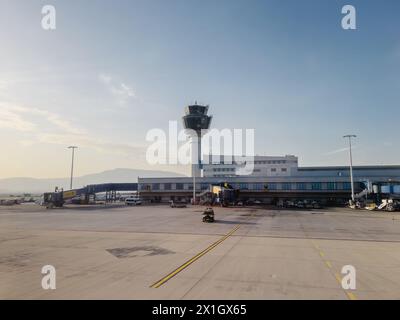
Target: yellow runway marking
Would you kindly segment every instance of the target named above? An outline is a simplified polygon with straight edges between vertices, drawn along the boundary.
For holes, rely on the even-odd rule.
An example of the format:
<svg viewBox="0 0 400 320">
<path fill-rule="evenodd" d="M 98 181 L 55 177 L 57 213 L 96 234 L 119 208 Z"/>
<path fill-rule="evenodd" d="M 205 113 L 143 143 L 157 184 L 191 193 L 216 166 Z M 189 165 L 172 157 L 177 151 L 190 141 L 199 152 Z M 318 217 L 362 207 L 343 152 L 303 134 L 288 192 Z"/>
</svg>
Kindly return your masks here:
<svg viewBox="0 0 400 320">
<path fill-rule="evenodd" d="M 332 270 L 333 268 L 331 262 L 325 259 L 324 260 L 325 254 L 321 249 L 320 249 L 318 245 L 313 242 L 314 247 L 318 250 L 320 256 L 327 267 Z M 357 300 L 357 298 L 355 294 L 344 289 L 345 293 L 349 300 Z M 335 273 L 334 275 L 337 281 L 342 288 L 342 279 L 339 273 Z"/>
<path fill-rule="evenodd" d="M 238 225 L 230 231 L 230 232 L 214 243 L 207 248 L 196 255 L 189 260 L 173 271 L 166 276 L 161 279 L 150 286 L 152 288 L 158 288 L 189 266 L 197 260 L 213 249 L 229 237 L 240 228 L 240 225 Z"/>
<path fill-rule="evenodd" d="M 347 292 L 346 290 L 346 293 L 350 300 L 357 300 L 356 296 L 351 292 Z"/>
<path fill-rule="evenodd" d="M 344 289 L 345 292 L 347 296 L 350 300 L 357 300 L 357 298 L 355 294 Z M 341 286 L 342 286 L 342 280 L 341 276 L 337 273 L 336 272 L 335 277 L 336 279 Z"/>
</svg>

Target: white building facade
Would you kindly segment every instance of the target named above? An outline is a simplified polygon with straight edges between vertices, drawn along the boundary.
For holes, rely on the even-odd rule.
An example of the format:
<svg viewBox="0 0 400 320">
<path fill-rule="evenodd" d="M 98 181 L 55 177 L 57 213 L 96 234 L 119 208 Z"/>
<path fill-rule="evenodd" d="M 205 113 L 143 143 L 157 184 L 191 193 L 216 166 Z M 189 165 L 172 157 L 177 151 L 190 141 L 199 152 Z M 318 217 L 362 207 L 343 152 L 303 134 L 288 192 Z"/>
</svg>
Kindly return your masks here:
<svg viewBox="0 0 400 320">
<path fill-rule="evenodd" d="M 298 158 L 293 155 L 288 155 L 284 156 L 255 156 L 250 160 L 246 160 L 246 164 L 254 165 L 254 168 L 252 172 L 249 176 L 256 177 L 286 177 L 294 175 L 297 173 L 298 165 Z M 231 177 L 235 177 L 239 176 L 237 173 L 238 169 L 243 168 L 245 164 L 244 160 L 240 158 L 224 157 L 213 157 L 209 156 L 207 163 L 203 164 L 203 177 L 210 177 L 220 178 Z"/>
</svg>

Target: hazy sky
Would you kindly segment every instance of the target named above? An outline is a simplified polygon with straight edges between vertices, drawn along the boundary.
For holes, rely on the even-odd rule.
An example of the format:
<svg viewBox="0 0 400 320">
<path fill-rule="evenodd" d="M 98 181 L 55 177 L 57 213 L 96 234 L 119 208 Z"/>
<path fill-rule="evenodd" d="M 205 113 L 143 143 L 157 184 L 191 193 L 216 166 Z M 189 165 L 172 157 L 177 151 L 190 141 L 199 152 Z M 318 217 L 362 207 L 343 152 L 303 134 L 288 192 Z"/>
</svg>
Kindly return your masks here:
<svg viewBox="0 0 400 320">
<path fill-rule="evenodd" d="M 0 178 L 18 176 L 41 177 L 61 177 L 69 175 L 70 153 L 66 148 L 70 144 L 78 145 L 75 174 L 81 175 L 119 167 L 151 169 L 145 162 L 146 132 L 154 128 L 167 128 L 169 120 L 180 120 L 185 105 L 196 101 L 210 105 L 210 113 L 214 115 L 213 128 L 255 128 L 257 154 L 273 155 L 296 154 L 301 165 L 342 165 L 348 162 L 346 143 L 342 136 L 348 133 L 358 134 L 354 151 L 354 164 L 400 164 L 400 106 L 400 1 L 345 0 L 259 0 L 162 0 L 72 1 L 0 0 Z M 357 30 L 346 31 L 341 28 L 341 7 L 350 3 L 357 8 Z M 42 5 L 53 4 L 57 11 L 57 30 L 47 32 L 41 28 Z M 182 171 L 187 169 L 169 168 Z"/>
</svg>

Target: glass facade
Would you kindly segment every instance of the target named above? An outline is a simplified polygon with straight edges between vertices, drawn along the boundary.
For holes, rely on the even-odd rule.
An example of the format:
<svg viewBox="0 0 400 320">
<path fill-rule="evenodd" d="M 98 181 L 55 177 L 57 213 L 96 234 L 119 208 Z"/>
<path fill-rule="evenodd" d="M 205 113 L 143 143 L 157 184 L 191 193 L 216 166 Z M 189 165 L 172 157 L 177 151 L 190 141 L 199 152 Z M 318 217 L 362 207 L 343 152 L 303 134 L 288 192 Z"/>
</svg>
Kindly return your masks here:
<svg viewBox="0 0 400 320">
<path fill-rule="evenodd" d="M 344 182 L 343 185 L 343 190 L 351 190 L 351 183 L 349 182 Z"/>
<path fill-rule="evenodd" d="M 257 183 L 253 184 L 253 189 L 256 190 L 263 190 L 264 188 L 264 184 L 260 183 Z"/>
<path fill-rule="evenodd" d="M 209 184 L 205 183 L 202 183 L 201 186 L 201 190 L 207 190 L 209 188 Z"/>
<path fill-rule="evenodd" d="M 275 183 L 268 183 L 267 185 L 269 190 L 277 190 L 277 184 Z"/>
<path fill-rule="evenodd" d="M 327 189 L 330 190 L 337 190 L 337 184 L 334 182 L 328 182 L 327 185 Z"/>
<path fill-rule="evenodd" d="M 322 183 L 320 182 L 315 182 L 311 184 L 311 189 L 314 190 L 322 190 Z"/>
<path fill-rule="evenodd" d="M 306 183 L 299 182 L 301 183 L 297 183 L 296 186 L 297 190 L 304 190 L 308 189 L 306 187 Z"/>
<path fill-rule="evenodd" d="M 291 190 L 291 184 L 289 183 L 283 183 L 282 186 L 282 190 Z"/>
<path fill-rule="evenodd" d="M 291 190 L 296 191 L 314 190 L 331 192 L 339 190 L 343 190 L 347 191 L 351 190 L 351 182 L 343 182 L 327 181 L 319 182 L 314 180 L 314 182 L 292 182 L 289 180 L 282 180 L 279 182 L 245 182 L 229 183 L 233 188 L 248 191 L 246 190 L 263 191 L 272 191 L 276 190 L 289 191 Z M 186 183 L 178 182 L 176 183 L 157 183 L 139 184 L 139 189 L 145 191 L 171 191 L 175 190 L 180 191 L 189 190 L 193 190 L 193 183 L 185 182 Z M 208 190 L 212 183 L 219 183 L 223 180 L 219 181 L 215 180 L 216 181 L 204 182 L 200 182 L 196 184 L 196 190 L 201 191 Z M 365 187 L 360 182 L 355 182 L 354 187 L 356 191 Z"/>
<path fill-rule="evenodd" d="M 239 189 L 242 190 L 248 190 L 248 184 L 246 183 L 240 183 L 239 185 Z"/>
<path fill-rule="evenodd" d="M 176 183 L 176 190 L 184 190 L 184 186 L 183 183 Z"/>
<path fill-rule="evenodd" d="M 171 190 L 172 188 L 172 187 L 171 183 L 165 183 L 164 186 L 164 190 Z"/>
</svg>

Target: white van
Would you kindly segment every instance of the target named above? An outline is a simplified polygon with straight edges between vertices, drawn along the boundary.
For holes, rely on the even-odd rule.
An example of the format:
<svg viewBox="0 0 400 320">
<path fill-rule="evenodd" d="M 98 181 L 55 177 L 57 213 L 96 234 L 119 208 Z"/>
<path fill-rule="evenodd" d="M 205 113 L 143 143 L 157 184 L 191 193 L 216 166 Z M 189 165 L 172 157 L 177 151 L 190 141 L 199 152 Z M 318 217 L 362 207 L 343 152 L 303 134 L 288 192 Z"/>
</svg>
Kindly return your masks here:
<svg viewBox="0 0 400 320">
<path fill-rule="evenodd" d="M 130 197 L 125 199 L 125 204 L 129 206 L 133 206 L 140 205 L 142 204 L 142 200 L 141 202 L 140 198 L 134 197 Z"/>
</svg>

